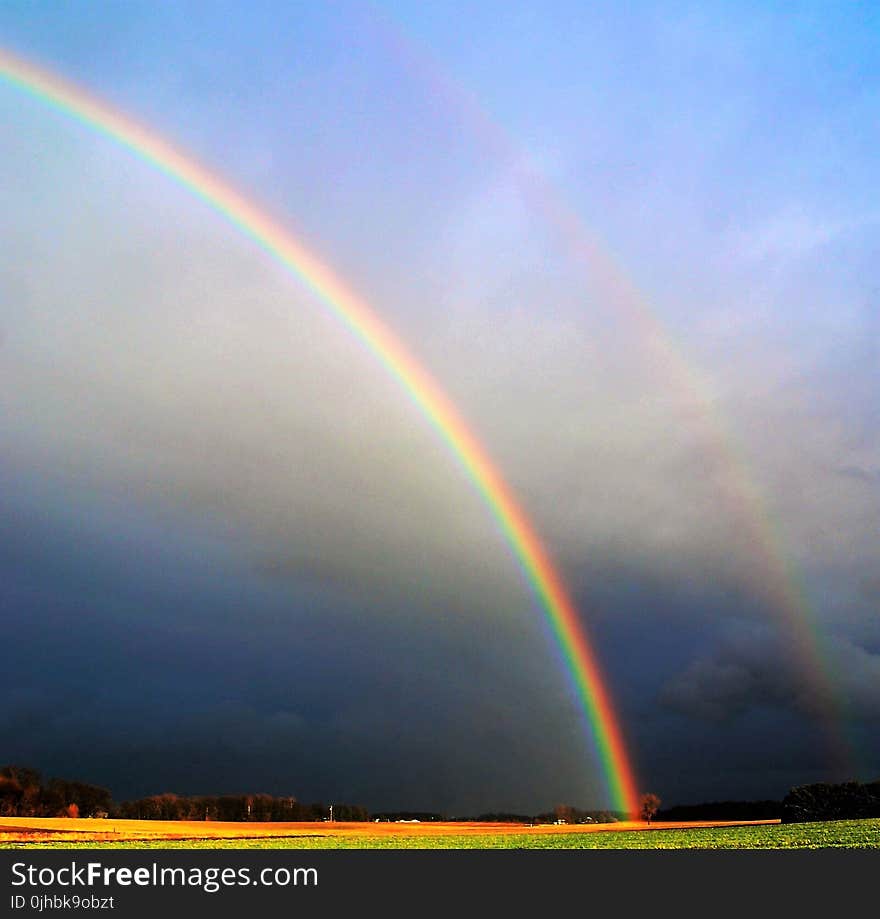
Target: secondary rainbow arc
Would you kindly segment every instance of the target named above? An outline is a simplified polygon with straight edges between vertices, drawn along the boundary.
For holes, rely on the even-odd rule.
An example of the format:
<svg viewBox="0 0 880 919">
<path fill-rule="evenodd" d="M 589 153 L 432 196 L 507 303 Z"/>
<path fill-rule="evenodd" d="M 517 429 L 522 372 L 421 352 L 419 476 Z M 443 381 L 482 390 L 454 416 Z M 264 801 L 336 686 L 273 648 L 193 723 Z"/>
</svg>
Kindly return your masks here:
<svg viewBox="0 0 880 919">
<path fill-rule="evenodd" d="M 120 144 L 192 192 L 293 273 L 362 341 L 401 385 L 458 460 L 498 522 L 537 599 L 560 648 L 595 743 L 613 807 L 632 815 L 637 814 L 637 785 L 622 731 L 594 652 L 581 625 L 575 605 L 534 528 L 488 454 L 439 385 L 364 300 L 355 294 L 319 259 L 271 217 L 201 165 L 155 134 L 70 82 L 7 51 L 0 49 L 0 77 L 8 84 Z"/>
</svg>

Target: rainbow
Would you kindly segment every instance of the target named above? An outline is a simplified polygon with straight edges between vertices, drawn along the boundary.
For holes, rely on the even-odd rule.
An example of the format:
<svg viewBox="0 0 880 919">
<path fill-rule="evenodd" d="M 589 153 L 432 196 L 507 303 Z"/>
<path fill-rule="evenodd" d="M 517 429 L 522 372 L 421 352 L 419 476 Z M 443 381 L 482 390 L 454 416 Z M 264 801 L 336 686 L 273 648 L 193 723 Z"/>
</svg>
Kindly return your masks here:
<svg viewBox="0 0 880 919">
<path fill-rule="evenodd" d="M 156 135 L 70 82 L 0 48 L 0 77 L 9 85 L 122 146 L 191 192 L 297 277 L 372 352 L 403 389 L 457 459 L 497 521 L 545 615 L 561 650 L 598 753 L 612 806 L 634 817 L 638 812 L 638 794 L 636 780 L 617 717 L 601 671 L 568 592 L 539 537 L 495 465 L 445 393 L 365 301 L 355 294 L 321 261 L 283 227 L 207 169 Z"/>
</svg>

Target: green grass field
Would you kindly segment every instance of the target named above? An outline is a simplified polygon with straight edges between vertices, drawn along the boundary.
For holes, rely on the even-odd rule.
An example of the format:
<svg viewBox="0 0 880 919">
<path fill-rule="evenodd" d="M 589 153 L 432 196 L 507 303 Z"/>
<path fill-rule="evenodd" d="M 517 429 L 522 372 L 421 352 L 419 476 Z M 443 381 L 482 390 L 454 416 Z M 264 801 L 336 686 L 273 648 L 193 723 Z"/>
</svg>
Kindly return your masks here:
<svg viewBox="0 0 880 919">
<path fill-rule="evenodd" d="M 4 847 L 26 848 L 219 849 L 462 849 L 466 848 L 481 849 L 713 849 L 880 848 L 880 819 L 795 824 L 618 832 L 564 833 L 537 836 L 522 834 L 451 835 L 434 837 L 392 836 L 307 836 L 254 839 L 204 840 L 172 840 L 71 843 L 6 843 Z"/>
</svg>

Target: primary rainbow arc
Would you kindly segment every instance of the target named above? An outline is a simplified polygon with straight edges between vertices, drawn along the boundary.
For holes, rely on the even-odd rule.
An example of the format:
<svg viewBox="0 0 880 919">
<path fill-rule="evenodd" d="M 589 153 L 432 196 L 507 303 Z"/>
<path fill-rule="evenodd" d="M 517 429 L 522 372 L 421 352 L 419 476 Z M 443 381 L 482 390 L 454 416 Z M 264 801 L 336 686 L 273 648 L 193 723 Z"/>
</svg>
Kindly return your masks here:
<svg viewBox="0 0 880 919">
<path fill-rule="evenodd" d="M 12 86 L 120 144 L 193 193 L 294 274 L 362 341 L 401 385 L 458 460 L 498 522 L 544 612 L 562 652 L 597 749 L 613 807 L 634 817 L 637 811 L 637 786 L 619 723 L 597 661 L 568 592 L 537 533 L 487 453 L 441 388 L 362 298 L 356 295 L 324 264 L 284 228 L 207 169 L 156 135 L 71 83 L 0 48 L 0 77 Z"/>
</svg>

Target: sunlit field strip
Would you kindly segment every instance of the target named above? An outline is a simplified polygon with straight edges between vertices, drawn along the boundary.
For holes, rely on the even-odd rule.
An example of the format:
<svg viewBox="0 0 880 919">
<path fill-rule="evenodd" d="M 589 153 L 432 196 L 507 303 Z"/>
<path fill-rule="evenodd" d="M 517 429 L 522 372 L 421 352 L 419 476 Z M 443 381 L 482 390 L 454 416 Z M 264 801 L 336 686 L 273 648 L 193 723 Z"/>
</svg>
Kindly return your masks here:
<svg viewBox="0 0 880 919">
<path fill-rule="evenodd" d="M 583 832 L 573 828 L 542 827 L 540 832 L 467 832 L 443 834 L 395 832 L 380 834 L 365 828 L 362 832 L 252 838 L 160 839 L 83 841 L 63 840 L 26 842 L 0 841 L 2 848 L 222 849 L 761 849 L 880 848 L 880 818 L 795 824 L 765 824 L 618 830 L 613 828 Z"/>
</svg>

